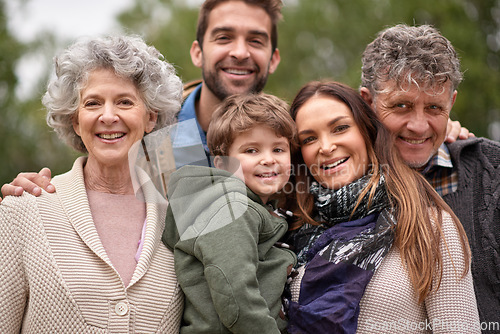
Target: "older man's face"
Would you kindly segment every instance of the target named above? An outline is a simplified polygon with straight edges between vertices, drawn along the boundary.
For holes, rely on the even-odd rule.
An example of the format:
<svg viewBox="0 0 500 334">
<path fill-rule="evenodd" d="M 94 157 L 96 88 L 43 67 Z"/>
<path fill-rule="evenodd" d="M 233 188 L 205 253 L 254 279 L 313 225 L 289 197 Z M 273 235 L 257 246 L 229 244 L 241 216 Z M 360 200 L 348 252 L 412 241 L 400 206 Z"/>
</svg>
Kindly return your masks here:
<svg viewBox="0 0 500 334">
<path fill-rule="evenodd" d="M 400 90 L 392 80 L 382 84 L 380 88 L 386 92 L 377 94 L 372 100 L 372 106 L 376 111 L 382 121 L 395 137 L 395 145 L 404 160 L 413 168 L 419 168 L 425 166 L 445 140 L 449 115 L 455 100 L 457 92 L 451 90 L 451 82 L 446 83 L 444 89 L 420 90 L 416 85 L 412 85 L 410 89 L 406 91 Z"/>
</svg>

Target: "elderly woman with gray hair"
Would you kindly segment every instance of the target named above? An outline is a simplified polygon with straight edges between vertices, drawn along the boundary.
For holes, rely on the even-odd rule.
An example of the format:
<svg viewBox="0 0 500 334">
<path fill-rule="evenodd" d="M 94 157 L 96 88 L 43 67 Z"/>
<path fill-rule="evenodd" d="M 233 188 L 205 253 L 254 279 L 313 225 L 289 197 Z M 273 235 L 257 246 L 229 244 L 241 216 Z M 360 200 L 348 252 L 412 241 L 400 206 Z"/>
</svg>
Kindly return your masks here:
<svg viewBox="0 0 500 334">
<path fill-rule="evenodd" d="M 137 200 L 129 173 L 128 152 L 132 145 L 146 134 L 169 124 L 180 107 L 182 84 L 174 69 L 154 47 L 146 45 L 140 37 L 124 36 L 82 40 L 70 46 L 55 59 L 55 74 L 42 100 L 48 111 L 47 122 L 65 142 L 87 156 L 77 158 L 71 170 L 52 179 L 57 191 L 36 197 L 25 193 L 22 197 L 9 196 L 0 205 L 0 318 L 0 332 L 5 333 L 173 333 L 178 332 L 183 306 L 183 297 L 176 280 L 172 254 L 161 242 L 165 213 L 165 205 L 149 202 Z"/>
</svg>

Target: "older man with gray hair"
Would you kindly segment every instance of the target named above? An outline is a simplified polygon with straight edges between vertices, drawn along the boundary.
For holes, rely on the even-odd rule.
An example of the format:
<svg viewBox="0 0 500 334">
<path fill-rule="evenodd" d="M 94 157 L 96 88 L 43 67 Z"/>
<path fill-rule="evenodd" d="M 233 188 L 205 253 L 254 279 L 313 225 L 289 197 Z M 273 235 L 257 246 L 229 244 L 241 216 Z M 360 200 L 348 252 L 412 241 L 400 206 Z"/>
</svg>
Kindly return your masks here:
<svg viewBox="0 0 500 334">
<path fill-rule="evenodd" d="M 374 41 L 367 46 L 362 56 L 362 82 L 360 90 L 363 97 L 376 111 L 383 122 L 394 135 L 395 144 L 403 159 L 412 167 L 419 170 L 428 180 L 460 219 L 468 236 L 472 254 L 472 271 L 481 324 L 496 323 L 497 329 L 500 319 L 500 144 L 485 138 L 471 138 L 450 143 L 445 143 L 449 115 L 457 96 L 457 88 L 463 77 L 458 56 L 450 42 L 434 27 L 427 25 L 418 26 L 396 25 L 380 32 Z"/>
</svg>

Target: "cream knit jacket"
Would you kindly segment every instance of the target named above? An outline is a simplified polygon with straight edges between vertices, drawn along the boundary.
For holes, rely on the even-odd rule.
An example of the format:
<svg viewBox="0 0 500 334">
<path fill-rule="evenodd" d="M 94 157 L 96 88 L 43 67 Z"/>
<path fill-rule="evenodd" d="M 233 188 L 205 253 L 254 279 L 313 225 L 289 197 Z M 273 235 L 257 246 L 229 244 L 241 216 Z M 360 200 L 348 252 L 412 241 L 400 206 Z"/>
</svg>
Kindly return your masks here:
<svg viewBox="0 0 500 334">
<path fill-rule="evenodd" d="M 429 294 L 423 303 L 419 304 L 408 274 L 402 262 L 398 248 L 394 246 L 386 256 L 370 281 L 360 302 L 360 311 L 357 330 L 357 334 L 394 334 L 435 333 L 460 333 L 467 334 L 480 333 L 480 324 L 470 269 L 465 277 L 461 278 L 464 268 L 464 253 L 460 244 L 458 232 L 449 213 L 444 213 L 442 228 L 446 242 L 446 246 L 442 242 L 441 249 L 443 263 L 443 274 L 439 288 Z M 292 283 L 292 300 L 297 301 L 300 290 L 300 283 L 303 273 L 303 266 L 299 270 L 299 275 Z M 439 283 L 436 276 L 433 281 L 434 287 Z"/>
<path fill-rule="evenodd" d="M 106 254 L 93 223 L 83 179 L 83 165 L 86 158 L 78 158 L 70 172 L 55 177 L 52 181 L 56 188 L 56 193 L 51 194 L 44 192 L 39 198 L 26 194 L 20 197 L 8 196 L 0 205 L 0 333 L 178 333 L 183 306 L 183 297 L 175 277 L 173 255 L 160 241 L 164 226 L 165 206 L 147 203 L 147 219 L 144 246 L 138 263 L 129 286 L 125 287 Z"/>
</svg>

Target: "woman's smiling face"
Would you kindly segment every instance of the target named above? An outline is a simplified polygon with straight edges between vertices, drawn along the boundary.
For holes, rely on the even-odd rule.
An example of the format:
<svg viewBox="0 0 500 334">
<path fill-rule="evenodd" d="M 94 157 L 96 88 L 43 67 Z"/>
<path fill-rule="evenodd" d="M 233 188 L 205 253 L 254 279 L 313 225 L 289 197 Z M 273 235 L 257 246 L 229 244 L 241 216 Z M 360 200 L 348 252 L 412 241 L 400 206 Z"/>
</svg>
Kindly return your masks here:
<svg viewBox="0 0 500 334">
<path fill-rule="evenodd" d="M 369 160 L 365 142 L 349 108 L 346 104 L 334 98 L 320 95 L 316 95 L 311 98 L 298 109 L 296 116 L 296 122 L 303 160 L 316 181 L 325 187 L 335 190 L 351 183 L 367 173 L 369 169 Z"/>
<path fill-rule="evenodd" d="M 107 167 L 128 164 L 128 151 L 132 145 L 143 137 L 145 132 L 150 133 L 154 127 L 156 119 L 156 114 L 148 113 L 142 98 L 132 81 L 118 76 L 110 69 L 98 69 L 90 73 L 86 87 L 82 88 L 78 113 L 73 122 L 74 130 L 81 138 L 89 154 L 89 160 L 93 160 L 103 167 Z"/>
</svg>

